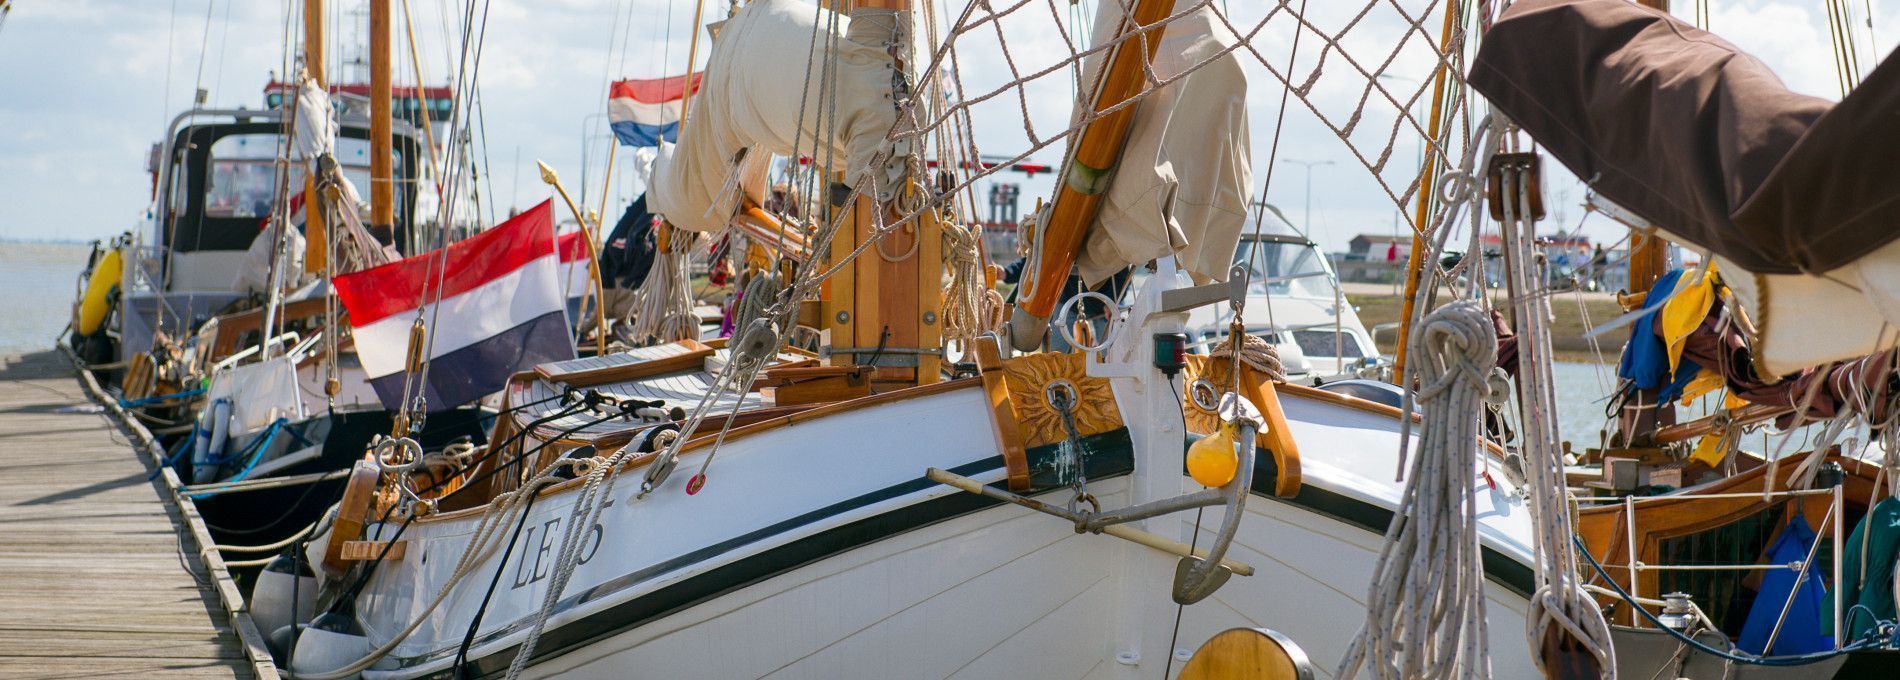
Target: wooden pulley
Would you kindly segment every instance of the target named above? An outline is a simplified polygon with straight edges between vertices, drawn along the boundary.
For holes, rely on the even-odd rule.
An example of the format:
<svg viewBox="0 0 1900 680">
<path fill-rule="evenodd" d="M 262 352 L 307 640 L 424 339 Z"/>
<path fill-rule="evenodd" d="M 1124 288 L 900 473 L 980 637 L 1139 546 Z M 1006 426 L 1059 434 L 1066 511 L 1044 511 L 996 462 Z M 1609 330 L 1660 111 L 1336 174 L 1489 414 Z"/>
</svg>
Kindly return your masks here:
<svg viewBox="0 0 1900 680">
<path fill-rule="evenodd" d="M 1265 628 L 1233 628 L 1218 633 L 1202 645 L 1187 662 L 1177 680 L 1311 680 L 1317 676 L 1313 665 L 1303 650 L 1287 636 Z"/>
<path fill-rule="evenodd" d="M 1503 172 L 1509 169 L 1522 171 L 1521 179 L 1528 184 L 1527 191 L 1529 203 L 1528 214 L 1516 215 L 1521 219 L 1526 218 L 1536 220 L 1544 219 L 1546 214 L 1541 189 L 1541 173 L 1539 156 L 1534 153 L 1520 152 L 1516 153 L 1500 153 L 1493 156 L 1486 172 L 1487 202 L 1492 220 L 1502 220 L 1504 203 Z"/>
<path fill-rule="evenodd" d="M 368 460 L 358 460 L 352 468 L 326 546 L 323 563 L 333 573 L 341 573 L 349 568 L 349 560 L 345 557 L 345 544 L 358 539 L 362 534 L 375 501 L 377 483 L 381 475 L 376 463 Z"/>
</svg>

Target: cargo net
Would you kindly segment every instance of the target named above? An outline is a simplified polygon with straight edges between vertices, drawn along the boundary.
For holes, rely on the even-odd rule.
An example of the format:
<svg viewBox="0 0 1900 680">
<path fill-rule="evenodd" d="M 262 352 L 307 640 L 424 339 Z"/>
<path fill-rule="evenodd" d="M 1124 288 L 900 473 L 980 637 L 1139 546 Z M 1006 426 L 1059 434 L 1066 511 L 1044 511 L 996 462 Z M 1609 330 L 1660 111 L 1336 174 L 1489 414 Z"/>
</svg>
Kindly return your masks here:
<svg viewBox="0 0 1900 680">
<path fill-rule="evenodd" d="M 1422 1 L 1230 3 L 1224 0 L 1179 1 L 1159 21 L 1118 29 L 1119 18 L 1156 14 L 1137 0 L 1104 0 L 1093 8 L 1066 0 L 974 0 L 939 33 L 935 13 L 927 10 L 918 37 L 931 47 L 892 139 L 911 142 L 930 157 L 955 162 L 954 183 L 939 178 L 939 197 L 976 207 L 972 184 L 1023 163 L 1053 145 L 1067 144 L 1057 178 L 1073 159 L 1073 137 L 1093 122 L 1135 105 L 1217 61 L 1238 58 L 1249 78 L 1249 112 L 1254 136 L 1255 180 L 1271 182 L 1282 129 L 1309 136 L 1323 129 L 1338 141 L 1334 146 L 1302 140 L 1302 153 L 1354 158 L 1392 207 L 1411 215 L 1428 168 L 1455 167 L 1469 140 L 1471 126 L 1462 79 L 1466 24 L 1456 3 Z M 1211 32 L 1223 49 L 1165 72 L 1143 61 L 1139 92 L 1120 102 L 1098 107 L 1095 92 L 1114 50 L 1143 48 L 1169 30 Z M 978 147 L 976 129 L 989 144 L 1010 143 L 1013 153 L 986 157 Z M 1476 13 L 1489 15 L 1488 2 Z"/>
<path fill-rule="evenodd" d="M 1366 171 L 1365 179 L 1328 182 L 1353 193 L 1359 221 L 1381 224 L 1401 213 L 1414 232 L 1433 233 L 1432 225 L 1446 218 L 1435 191 L 1421 185 L 1437 171 L 1465 166 L 1472 128 L 1462 79 L 1468 11 L 1447 0 L 1342 2 L 1229 3 L 1225 0 L 1179 1 L 1172 8 L 1148 5 L 1168 0 L 1102 0 L 1097 4 L 1064 0 L 974 0 L 953 17 L 925 2 L 908 34 L 924 48 L 893 44 L 891 51 L 916 66 L 897 92 L 899 119 L 888 138 L 901 153 L 873 159 L 870 167 L 837 168 L 813 146 L 811 165 L 790 164 L 784 179 L 814 209 L 832 171 L 854 178 L 850 199 L 872 191 L 892 209 L 878 213 L 875 229 L 848 254 L 802 271 L 783 299 L 798 299 L 871 248 L 889 260 L 880 241 L 930 212 L 943 215 L 947 240 L 946 332 L 952 341 L 966 341 L 1001 324 L 1001 301 L 978 284 L 977 216 L 988 201 L 978 196 L 978 184 L 1008 170 L 1024 171 L 1032 156 L 1061 143 L 1064 157 L 1047 175 L 1060 182 L 1075 153 L 1075 137 L 1092 123 L 1144 102 L 1215 62 L 1237 62 L 1249 81 L 1247 96 L 1255 183 L 1250 210 L 1258 230 L 1286 135 L 1289 149 L 1307 157 L 1351 158 Z M 1148 49 L 1152 40 L 1170 48 L 1151 63 L 1140 59 L 1139 87 L 1120 101 L 1096 103 L 1117 49 Z M 818 253 L 828 251 L 841 219 L 809 222 L 794 218 Z M 911 177 L 922 190 L 898 191 L 890 178 Z M 986 143 L 1013 150 L 993 157 L 979 148 L 978 129 Z M 1173 45 L 1179 40 L 1215 40 L 1215 47 Z M 1159 17 L 1140 26 L 1124 17 Z M 821 68 L 814 76 L 824 90 L 827 74 Z M 1489 4 L 1480 2 L 1477 15 L 1489 16 Z M 1366 210 L 1384 200 L 1388 208 Z"/>
</svg>

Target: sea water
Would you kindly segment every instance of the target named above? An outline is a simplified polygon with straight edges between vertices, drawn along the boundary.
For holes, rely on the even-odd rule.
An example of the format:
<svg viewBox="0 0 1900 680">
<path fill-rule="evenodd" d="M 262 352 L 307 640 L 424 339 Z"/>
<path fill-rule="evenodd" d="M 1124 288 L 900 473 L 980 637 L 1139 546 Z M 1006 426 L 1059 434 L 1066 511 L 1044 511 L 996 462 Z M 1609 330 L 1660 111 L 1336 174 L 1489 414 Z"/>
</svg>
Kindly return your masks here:
<svg viewBox="0 0 1900 680">
<path fill-rule="evenodd" d="M 20 353 L 51 349 L 72 316 L 72 306 L 78 295 L 78 276 L 84 270 L 91 248 L 88 244 L 53 243 L 0 242 L 0 353 Z"/>
</svg>

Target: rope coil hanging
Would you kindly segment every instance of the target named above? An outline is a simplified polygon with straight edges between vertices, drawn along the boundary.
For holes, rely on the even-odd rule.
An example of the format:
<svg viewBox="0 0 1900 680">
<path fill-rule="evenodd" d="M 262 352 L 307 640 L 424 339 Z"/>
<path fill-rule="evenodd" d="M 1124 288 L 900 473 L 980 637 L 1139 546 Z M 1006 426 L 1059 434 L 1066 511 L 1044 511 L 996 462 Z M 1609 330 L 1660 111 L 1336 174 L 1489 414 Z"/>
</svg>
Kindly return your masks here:
<svg viewBox="0 0 1900 680">
<path fill-rule="evenodd" d="M 661 245 L 656 249 L 651 271 L 636 293 L 636 304 L 631 325 L 632 341 L 662 343 L 697 337 L 699 321 L 693 312 L 693 295 L 691 291 L 689 265 L 693 234 L 662 225 Z"/>
<path fill-rule="evenodd" d="M 1366 624 L 1351 643 L 1336 677 L 1357 678 L 1362 669 L 1381 679 L 1489 678 L 1490 674 L 1484 606 L 1484 580 L 1473 478 L 1481 453 L 1484 407 L 1493 394 L 1488 377 L 1496 362 L 1496 335 L 1487 311 L 1477 302 L 1465 299 L 1435 310 L 1414 329 L 1412 343 L 1422 360 L 1414 364 L 1421 385 L 1416 397 L 1424 418 L 1419 429 L 1420 455 L 1411 456 L 1409 479 L 1385 539 L 1368 595 Z"/>
<path fill-rule="evenodd" d="M 1527 484 L 1525 491 L 1534 526 L 1537 586 L 1526 618 L 1527 640 L 1540 671 L 1573 677 L 1591 667 L 1605 680 L 1617 678 L 1614 648 L 1608 624 L 1593 598 L 1583 587 L 1575 569 L 1577 562 L 1558 430 L 1551 350 L 1549 299 L 1542 287 L 1542 269 L 1536 266 L 1535 221 L 1529 214 L 1532 168 L 1500 156 L 1492 158 L 1491 171 L 1501 173 L 1502 215 L 1499 225 L 1506 257 L 1506 272 L 1519 335 L 1520 374 L 1518 381 L 1523 432 L 1521 454 Z M 1497 141 L 1509 152 L 1513 138 L 1505 134 Z"/>
</svg>

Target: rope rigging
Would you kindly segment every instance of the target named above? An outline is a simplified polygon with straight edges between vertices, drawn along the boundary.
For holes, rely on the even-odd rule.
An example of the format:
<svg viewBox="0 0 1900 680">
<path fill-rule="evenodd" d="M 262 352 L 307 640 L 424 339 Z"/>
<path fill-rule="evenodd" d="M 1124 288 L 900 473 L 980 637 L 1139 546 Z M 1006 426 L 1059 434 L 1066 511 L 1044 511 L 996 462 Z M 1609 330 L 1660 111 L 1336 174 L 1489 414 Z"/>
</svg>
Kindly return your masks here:
<svg viewBox="0 0 1900 680">
<path fill-rule="evenodd" d="M 1413 331 L 1413 344 L 1423 359 L 1413 364 L 1421 383 L 1415 394 L 1424 420 L 1419 429 L 1419 455 L 1412 456 L 1409 479 L 1387 531 L 1368 596 L 1366 623 L 1353 640 L 1335 676 L 1356 678 L 1363 667 L 1375 678 L 1490 678 L 1487 628 L 1484 607 L 1484 568 L 1480 551 L 1476 488 L 1471 479 L 1483 454 L 1483 414 L 1489 403 L 1505 396 L 1492 391 L 1490 377 L 1497 358 L 1496 338 L 1488 309 L 1476 301 L 1461 300 L 1432 311 Z M 1412 428 L 1408 417 L 1401 429 Z"/>
</svg>

